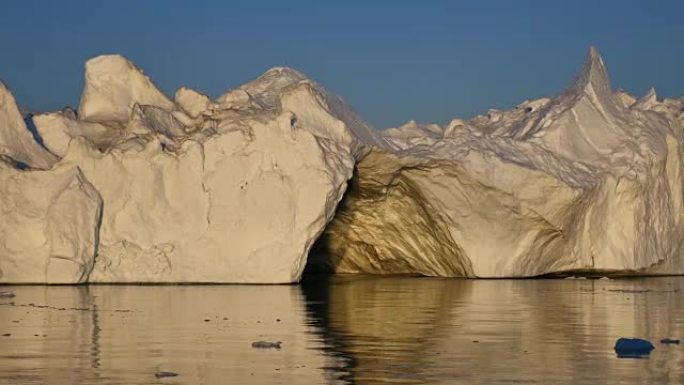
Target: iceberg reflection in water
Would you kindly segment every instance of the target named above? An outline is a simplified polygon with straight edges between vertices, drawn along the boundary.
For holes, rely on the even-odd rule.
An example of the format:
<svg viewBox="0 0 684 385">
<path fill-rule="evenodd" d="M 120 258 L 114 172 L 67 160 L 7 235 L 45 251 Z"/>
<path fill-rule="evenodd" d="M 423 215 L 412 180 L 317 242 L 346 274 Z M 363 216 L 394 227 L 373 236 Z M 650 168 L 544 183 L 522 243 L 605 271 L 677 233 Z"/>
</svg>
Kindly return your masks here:
<svg viewBox="0 0 684 385">
<path fill-rule="evenodd" d="M 680 296 L 684 278 L 674 277 L 617 280 L 465 280 L 393 277 L 339 276 L 323 279 L 306 279 L 301 286 L 7 286 L 17 297 L 0 299 L 0 336 L 0 358 L 0 384 L 146 384 L 158 382 L 181 384 L 374 384 L 387 383 L 432 384 L 553 383 L 557 384 L 600 383 L 651 383 L 678 384 L 684 382 L 684 346 L 658 343 L 647 360 L 618 360 L 613 348 L 618 337 L 635 337 L 658 341 L 664 337 L 678 338 L 684 335 L 684 299 Z M 258 340 L 282 341 L 282 349 L 253 349 L 251 343 Z M 179 373 L 176 378 L 156 379 L 158 372 Z"/>
</svg>

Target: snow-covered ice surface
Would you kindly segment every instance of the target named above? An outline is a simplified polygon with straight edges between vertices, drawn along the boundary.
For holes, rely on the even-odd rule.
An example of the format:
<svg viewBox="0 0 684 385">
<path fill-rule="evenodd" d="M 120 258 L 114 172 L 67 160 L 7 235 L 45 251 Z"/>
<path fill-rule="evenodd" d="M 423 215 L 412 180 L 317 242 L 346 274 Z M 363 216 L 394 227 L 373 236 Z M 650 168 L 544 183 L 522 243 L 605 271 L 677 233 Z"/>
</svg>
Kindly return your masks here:
<svg viewBox="0 0 684 385">
<path fill-rule="evenodd" d="M 85 63 L 85 85 L 78 112 L 70 109 L 32 116 L 35 133 L 30 132 L 9 90 L 0 82 L 0 282 L 76 283 L 83 282 L 196 282 L 283 283 L 299 281 L 313 244 L 312 262 L 345 273 L 414 273 L 433 276 L 524 277 L 552 273 L 647 274 L 684 274 L 682 207 L 684 99 L 658 99 L 654 89 L 638 99 L 621 90 L 613 92 L 601 57 L 592 47 L 582 72 L 571 86 L 557 97 L 526 101 L 510 111 L 491 110 L 470 120 L 455 119 L 447 125 L 411 123 L 377 132 L 339 99 L 294 69 L 277 67 L 215 99 L 181 86 L 171 100 L 136 66 L 119 55 L 103 55 Z"/>
<path fill-rule="evenodd" d="M 315 261 L 329 264 L 336 272 L 415 273 L 433 276 L 522 277 L 568 272 L 619 274 L 681 274 L 684 270 L 682 243 L 684 239 L 682 181 L 682 100 L 658 101 L 653 91 L 638 101 L 622 91 L 612 92 L 602 59 L 593 47 L 579 76 L 567 90 L 555 98 L 524 102 L 509 112 L 493 110 L 468 121 L 455 119 L 445 128 L 411 122 L 399 128 L 382 131 L 392 148 L 375 149 L 357 165 L 357 175 L 333 223 L 329 226 L 316 249 L 325 257 Z"/>
</svg>

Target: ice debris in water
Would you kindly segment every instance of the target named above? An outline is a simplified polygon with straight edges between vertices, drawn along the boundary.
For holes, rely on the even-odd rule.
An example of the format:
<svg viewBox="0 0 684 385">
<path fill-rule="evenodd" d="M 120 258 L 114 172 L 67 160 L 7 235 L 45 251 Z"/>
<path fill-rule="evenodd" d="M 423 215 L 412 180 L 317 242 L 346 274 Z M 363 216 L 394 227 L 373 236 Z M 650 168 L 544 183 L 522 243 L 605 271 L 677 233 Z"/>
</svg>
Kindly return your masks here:
<svg viewBox="0 0 684 385">
<path fill-rule="evenodd" d="M 620 338 L 616 341 L 615 348 L 615 352 L 619 358 L 638 358 L 647 357 L 654 348 L 653 344 L 647 340 L 636 338 Z"/>
<path fill-rule="evenodd" d="M 174 377 L 178 376 L 178 373 L 167 371 L 159 371 L 155 373 L 155 377 L 157 378 L 161 378 Z"/>
<path fill-rule="evenodd" d="M 267 341 L 256 341 L 251 344 L 252 348 L 266 349 L 281 349 L 282 342 L 280 341 L 273 342 Z"/>
</svg>

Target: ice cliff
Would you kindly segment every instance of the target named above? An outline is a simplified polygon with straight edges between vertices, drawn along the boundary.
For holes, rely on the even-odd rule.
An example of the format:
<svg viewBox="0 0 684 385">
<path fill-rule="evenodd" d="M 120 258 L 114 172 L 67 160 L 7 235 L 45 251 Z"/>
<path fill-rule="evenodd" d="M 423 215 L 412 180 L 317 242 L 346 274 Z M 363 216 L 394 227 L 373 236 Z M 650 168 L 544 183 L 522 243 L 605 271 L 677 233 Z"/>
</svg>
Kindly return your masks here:
<svg viewBox="0 0 684 385">
<path fill-rule="evenodd" d="M 2 150 L 7 161 L 0 172 L 2 196 L 0 207 L 3 213 L 0 241 L 1 282 L 226 282 L 288 283 L 299 280 L 311 246 L 332 218 L 356 163 L 367 151 L 367 144 L 376 140 L 376 134 L 339 99 L 299 73 L 287 68 L 274 68 L 252 82 L 232 90 L 215 101 L 186 87 L 179 89 L 173 102 L 160 92 L 143 72 L 122 56 L 110 55 L 94 58 L 85 64 L 85 85 L 77 115 L 72 109 L 32 117 L 44 149 L 31 138 L 9 92 L 3 90 Z M 80 274 L 52 273 L 54 261 L 77 260 Z M 70 253 L 62 244 L 67 243 L 75 250 Z"/>
<path fill-rule="evenodd" d="M 100 196 L 78 168 L 68 165 L 54 165 L 57 158 L 34 140 L 25 123 L 9 90 L 0 81 L 0 282 L 25 283 L 45 282 L 58 283 L 79 283 L 87 281 L 95 260 L 102 203 Z"/>
<path fill-rule="evenodd" d="M 85 85 L 78 109 L 35 115 L 25 122 L 9 89 L 0 85 L 0 282 L 74 283 L 87 282 L 215 282 L 282 283 L 298 281 L 307 262 L 341 273 L 413 273 L 431 276 L 522 277 L 553 273 L 645 274 L 684 274 L 682 206 L 684 99 L 658 99 L 654 89 L 638 99 L 621 90 L 612 91 L 601 56 L 592 47 L 583 70 L 572 85 L 557 97 L 526 101 L 510 111 L 493 110 L 469 120 L 454 119 L 448 126 L 411 122 L 399 127 L 376 132 L 337 97 L 295 70 L 279 67 L 214 99 L 182 86 L 170 100 L 141 70 L 120 55 L 106 55 L 89 60 L 85 67 Z"/>
</svg>

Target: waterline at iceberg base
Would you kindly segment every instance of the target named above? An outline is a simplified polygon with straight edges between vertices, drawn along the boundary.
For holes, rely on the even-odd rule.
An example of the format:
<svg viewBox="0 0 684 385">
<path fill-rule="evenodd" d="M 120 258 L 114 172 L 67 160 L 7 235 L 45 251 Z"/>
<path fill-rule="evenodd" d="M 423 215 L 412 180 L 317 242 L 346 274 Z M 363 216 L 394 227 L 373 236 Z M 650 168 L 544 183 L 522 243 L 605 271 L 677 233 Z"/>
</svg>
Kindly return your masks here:
<svg viewBox="0 0 684 385">
<path fill-rule="evenodd" d="M 86 62 L 85 85 L 78 112 L 70 109 L 23 118 L 9 89 L 0 85 L 0 283 L 166 282 L 283 283 L 299 281 L 306 264 L 340 273 L 413 274 L 450 277 L 522 277 L 571 272 L 594 274 L 684 274 L 683 180 L 684 98 L 658 100 L 653 90 L 639 100 L 623 91 L 612 91 L 602 59 L 593 47 L 576 82 L 557 97 L 526 101 L 510 111 L 493 110 L 467 121 L 456 119 L 446 126 L 413 123 L 377 132 L 341 100 L 293 69 L 273 68 L 252 82 L 230 90 L 216 100 L 184 87 L 178 90 L 173 101 L 159 91 L 144 73 L 120 55 L 101 56 Z"/>
</svg>

